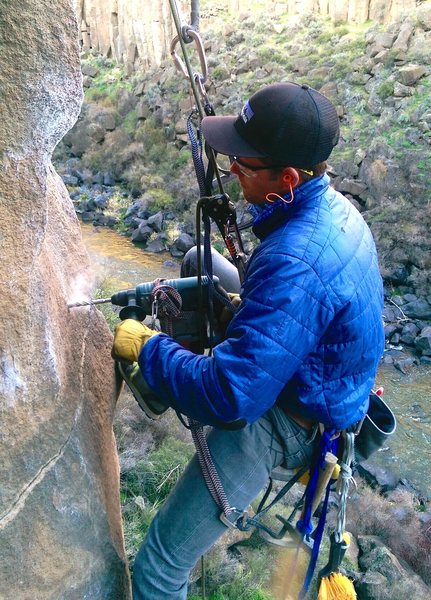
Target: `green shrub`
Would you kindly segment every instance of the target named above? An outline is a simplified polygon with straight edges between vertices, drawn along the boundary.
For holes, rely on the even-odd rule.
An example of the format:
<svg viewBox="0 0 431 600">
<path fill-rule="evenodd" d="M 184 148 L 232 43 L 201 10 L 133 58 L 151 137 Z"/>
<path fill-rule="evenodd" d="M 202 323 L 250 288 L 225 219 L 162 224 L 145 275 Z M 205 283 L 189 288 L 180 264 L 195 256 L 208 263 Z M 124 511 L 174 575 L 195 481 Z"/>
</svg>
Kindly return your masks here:
<svg viewBox="0 0 431 600">
<path fill-rule="evenodd" d="M 220 65 L 221 66 L 218 66 L 213 69 L 211 74 L 213 79 L 219 81 L 224 81 L 229 79 L 230 75 L 228 71 L 225 67 Z"/>
<path fill-rule="evenodd" d="M 133 137 L 136 130 L 137 120 L 138 122 L 137 114 L 136 110 L 131 110 L 125 117 L 121 125 L 128 134 L 132 137 Z"/>
<path fill-rule="evenodd" d="M 124 506 L 122 511 L 124 524 L 124 537 L 127 557 L 130 562 L 133 563 L 134 558 L 141 545 L 149 527 L 157 511 L 158 510 L 151 506 L 146 506 L 143 508 L 132 502 L 130 502 Z"/>
<path fill-rule="evenodd" d="M 175 208 L 175 203 L 174 199 L 170 193 L 160 187 L 155 189 L 151 189 L 148 193 L 149 199 L 148 207 L 151 213 L 154 213 L 165 210 L 169 210 Z"/>
<path fill-rule="evenodd" d="M 135 468 L 131 471 L 121 475 L 122 487 L 125 499 L 133 498 L 137 496 L 144 496 L 148 502 L 154 506 L 158 506 L 163 502 L 181 474 L 184 468 L 192 456 L 193 450 L 191 445 L 180 440 L 168 438 L 165 443 L 155 450 L 150 453 L 144 460 L 138 462 Z"/>
<path fill-rule="evenodd" d="M 118 291 L 114 280 L 107 278 L 100 282 L 98 286 L 93 293 L 93 299 L 99 299 L 111 297 L 114 292 Z M 118 311 L 111 303 L 97 305 L 98 310 L 103 314 L 110 329 L 113 332 L 117 323 L 119 322 Z"/>
<path fill-rule="evenodd" d="M 377 90 L 377 94 L 381 99 L 385 99 L 393 95 L 394 91 L 394 82 L 392 81 L 383 81 L 385 82 L 381 83 Z"/>
</svg>

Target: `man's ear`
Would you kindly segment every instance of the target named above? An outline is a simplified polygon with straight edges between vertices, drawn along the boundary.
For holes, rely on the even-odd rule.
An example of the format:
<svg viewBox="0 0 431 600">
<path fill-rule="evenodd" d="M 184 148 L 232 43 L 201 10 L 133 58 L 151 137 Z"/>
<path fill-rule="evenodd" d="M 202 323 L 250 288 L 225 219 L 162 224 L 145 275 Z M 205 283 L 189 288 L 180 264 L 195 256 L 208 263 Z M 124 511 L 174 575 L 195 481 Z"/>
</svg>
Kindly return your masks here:
<svg viewBox="0 0 431 600">
<path fill-rule="evenodd" d="M 282 178 L 283 182 L 289 187 L 295 188 L 298 184 L 300 180 L 299 174 L 298 174 L 297 170 L 292 167 L 286 167 L 283 171 Z"/>
</svg>

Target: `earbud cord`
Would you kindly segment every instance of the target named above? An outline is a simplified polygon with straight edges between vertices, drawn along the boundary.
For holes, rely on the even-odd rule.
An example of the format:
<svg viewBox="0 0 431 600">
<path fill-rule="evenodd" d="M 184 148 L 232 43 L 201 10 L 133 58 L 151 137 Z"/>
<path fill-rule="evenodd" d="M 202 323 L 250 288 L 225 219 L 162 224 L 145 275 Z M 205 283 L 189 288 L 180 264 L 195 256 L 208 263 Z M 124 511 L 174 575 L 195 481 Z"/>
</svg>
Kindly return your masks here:
<svg viewBox="0 0 431 600">
<path fill-rule="evenodd" d="M 271 203 L 275 202 L 278 199 L 287 204 L 289 204 L 293 202 L 294 198 L 294 194 L 291 181 L 290 183 L 289 181 L 290 191 L 290 199 L 288 200 L 284 198 L 277 193 L 275 192 L 271 192 L 266 195 L 266 200 Z"/>
</svg>

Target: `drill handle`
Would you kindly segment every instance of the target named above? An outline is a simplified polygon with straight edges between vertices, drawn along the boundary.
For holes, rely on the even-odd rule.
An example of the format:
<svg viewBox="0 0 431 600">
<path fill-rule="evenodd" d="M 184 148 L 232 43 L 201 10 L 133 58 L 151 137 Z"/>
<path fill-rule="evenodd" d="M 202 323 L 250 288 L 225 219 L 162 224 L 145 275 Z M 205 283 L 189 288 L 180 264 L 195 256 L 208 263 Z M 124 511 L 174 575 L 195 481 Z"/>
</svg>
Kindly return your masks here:
<svg viewBox="0 0 431 600">
<path fill-rule="evenodd" d="M 122 308 L 119 313 L 120 320 L 133 319 L 139 321 L 143 321 L 146 317 L 146 311 L 142 307 L 137 304 L 136 299 L 136 291 L 134 288 L 126 291 L 126 297 L 127 305 Z"/>
</svg>

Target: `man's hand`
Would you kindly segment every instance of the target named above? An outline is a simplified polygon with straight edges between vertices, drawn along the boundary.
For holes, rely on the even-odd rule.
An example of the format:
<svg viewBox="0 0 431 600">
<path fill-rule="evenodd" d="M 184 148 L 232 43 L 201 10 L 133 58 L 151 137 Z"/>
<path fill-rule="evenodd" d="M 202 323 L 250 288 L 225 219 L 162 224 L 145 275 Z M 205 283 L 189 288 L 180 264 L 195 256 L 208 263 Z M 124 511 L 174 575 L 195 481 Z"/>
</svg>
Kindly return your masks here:
<svg viewBox="0 0 431 600">
<path fill-rule="evenodd" d="M 219 324 L 222 336 L 224 337 L 226 329 L 232 318 L 234 313 L 227 307 L 223 306 L 219 319 Z M 241 301 L 240 295 L 237 293 L 228 293 L 229 298 L 231 302 L 236 308 L 240 305 Z"/>
<path fill-rule="evenodd" d="M 117 325 L 115 330 L 113 347 L 111 353 L 112 357 L 117 360 L 126 360 L 132 362 L 136 362 L 143 345 L 153 336 L 160 333 L 151 329 L 142 323 L 133 319 L 126 319 Z"/>
</svg>

